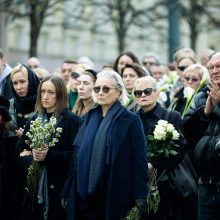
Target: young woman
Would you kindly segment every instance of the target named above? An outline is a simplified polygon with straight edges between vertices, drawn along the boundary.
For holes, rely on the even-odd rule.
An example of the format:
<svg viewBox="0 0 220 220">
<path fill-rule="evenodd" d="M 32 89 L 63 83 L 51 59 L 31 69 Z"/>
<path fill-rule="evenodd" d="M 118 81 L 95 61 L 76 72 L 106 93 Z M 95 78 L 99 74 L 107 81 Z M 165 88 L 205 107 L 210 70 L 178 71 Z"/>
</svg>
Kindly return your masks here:
<svg viewBox="0 0 220 220">
<path fill-rule="evenodd" d="M 132 92 L 134 88 L 135 81 L 139 78 L 147 75 L 147 74 L 142 67 L 135 63 L 130 63 L 132 64 L 126 64 L 124 68 L 122 70 L 122 76 L 123 82 L 128 93 L 128 98 L 129 98 L 125 106 L 127 109 L 132 111 L 135 112 L 139 109 L 139 107 L 135 101 L 134 102 L 134 97 L 132 93 Z"/>
<path fill-rule="evenodd" d="M 126 216 L 128 211 L 134 206 L 136 201 L 139 208 L 143 207 L 147 193 L 147 171 L 146 148 L 146 143 L 140 119 L 136 114 L 126 110 L 123 106 L 126 95 L 126 91 L 124 87 L 123 82 L 119 74 L 113 71 L 105 71 L 99 73 L 93 91 L 94 98 L 97 106 L 89 111 L 83 118 L 84 119 L 74 143 L 75 152 L 74 157 L 70 166 L 69 175 L 62 193 L 62 197 L 66 199 L 67 203 L 68 220 L 85 220 L 89 219 L 104 220 L 112 219 L 119 220 Z"/>
<path fill-rule="evenodd" d="M 45 147 L 41 150 L 31 150 L 24 140 L 28 139 L 26 134 L 30 128 L 30 122 L 27 123 L 24 132 L 16 146 L 17 154 L 17 163 L 27 171 L 28 166 L 32 160 L 39 161 L 42 165 L 41 170 L 45 170 L 39 175 L 38 182 L 44 180 L 42 183 L 44 186 L 44 193 L 38 188 L 35 197 L 35 203 L 33 209 L 28 202 L 29 195 L 27 193 L 26 202 L 24 207 L 22 219 L 35 219 L 42 220 L 40 219 L 56 220 L 65 219 L 65 212 L 60 203 L 59 195 L 63 186 L 72 152 L 72 144 L 75 138 L 75 136 L 78 130 L 80 118 L 76 115 L 67 109 L 68 101 L 68 97 L 65 83 L 59 76 L 50 76 L 43 79 L 39 87 L 36 105 L 36 113 L 30 120 L 35 120 L 38 116 L 47 121 L 53 116 L 56 117 L 57 121 L 56 127 L 62 127 L 62 132 L 60 138 L 54 147 L 49 148 Z M 43 194 L 43 203 L 39 203 L 39 195 Z"/>
<path fill-rule="evenodd" d="M 89 111 L 94 105 L 94 102 L 92 97 L 92 93 L 96 78 L 97 73 L 93 70 L 89 69 L 84 72 L 78 77 L 78 84 L 77 86 L 78 98 L 76 102 L 72 111 L 78 115 L 81 116 L 85 113 Z"/>
<path fill-rule="evenodd" d="M 114 64 L 113 67 L 114 70 L 121 75 L 122 74 L 122 70 L 125 66 L 126 64 L 135 63 L 139 64 L 139 61 L 137 57 L 131 52 L 128 51 L 121 53 L 116 59 Z"/>
</svg>

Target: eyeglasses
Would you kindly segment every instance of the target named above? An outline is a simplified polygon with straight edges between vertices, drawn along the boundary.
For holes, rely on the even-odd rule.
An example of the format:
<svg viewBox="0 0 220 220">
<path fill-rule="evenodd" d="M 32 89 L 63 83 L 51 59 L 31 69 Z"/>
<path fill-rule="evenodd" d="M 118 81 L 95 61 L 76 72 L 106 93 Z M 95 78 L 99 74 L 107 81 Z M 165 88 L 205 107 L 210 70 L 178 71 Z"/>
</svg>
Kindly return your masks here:
<svg viewBox="0 0 220 220">
<path fill-rule="evenodd" d="M 188 66 L 178 66 L 178 68 L 180 71 L 184 71 Z"/>
<path fill-rule="evenodd" d="M 111 89 L 115 89 L 117 88 L 112 88 L 105 86 L 102 87 L 98 86 L 96 87 L 94 87 L 93 90 L 95 93 L 99 93 L 101 90 L 105 93 L 107 94 L 107 92 L 108 94 Z"/>
<path fill-rule="evenodd" d="M 191 79 L 191 82 L 195 83 L 193 82 L 198 82 L 200 80 L 197 78 L 184 77 L 187 82 L 189 82 Z"/>
<path fill-rule="evenodd" d="M 145 65 L 149 65 L 152 66 L 157 64 L 153 62 L 143 62 L 143 65 L 147 66 Z"/>
<path fill-rule="evenodd" d="M 72 72 L 71 74 L 71 78 L 76 79 L 80 76 L 80 74 L 76 72 Z"/>
<path fill-rule="evenodd" d="M 143 90 L 138 90 L 134 91 L 134 95 L 138 98 L 140 98 L 141 97 L 143 93 L 147 96 L 150 96 L 152 93 L 153 89 L 151 88 L 147 88 L 145 89 L 142 91 Z"/>
</svg>

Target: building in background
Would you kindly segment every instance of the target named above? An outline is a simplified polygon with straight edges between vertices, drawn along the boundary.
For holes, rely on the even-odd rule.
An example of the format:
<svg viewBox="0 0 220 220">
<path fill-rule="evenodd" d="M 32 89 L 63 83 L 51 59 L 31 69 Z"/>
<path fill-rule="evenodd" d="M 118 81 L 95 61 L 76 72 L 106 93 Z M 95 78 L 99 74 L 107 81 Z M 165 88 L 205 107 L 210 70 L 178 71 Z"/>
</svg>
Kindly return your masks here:
<svg viewBox="0 0 220 220">
<path fill-rule="evenodd" d="M 51 72 L 60 67 L 63 60 L 67 59 L 78 60 L 80 57 L 85 56 L 89 57 L 95 64 L 95 69 L 98 70 L 105 64 L 113 63 L 118 54 L 117 43 L 117 39 L 111 22 L 107 22 L 99 26 L 94 25 L 97 18 L 103 19 L 97 6 L 87 10 L 92 10 L 92 13 L 88 13 L 91 17 L 86 21 L 72 17 L 71 13 L 74 15 L 73 3 L 66 3 L 62 6 L 67 9 L 65 13 L 63 11 L 59 11 L 46 18 L 38 41 L 38 57 L 40 60 L 42 66 Z M 132 51 L 141 59 L 146 52 L 153 52 L 159 55 L 161 61 L 165 63 L 168 62 L 168 20 L 163 19 L 143 27 L 132 26 L 129 30 L 126 42 L 125 50 Z M 29 21 L 25 18 L 18 18 L 7 23 L 7 45 L 8 51 L 7 55 L 9 64 L 13 66 L 18 62 L 22 62 L 25 63 L 29 56 L 28 54 L 29 40 Z M 201 33 L 197 45 L 197 54 L 201 53 L 206 47 L 213 47 L 217 50 L 220 50 L 220 45 L 219 30 L 217 30 Z M 180 45 L 185 46 L 190 46 L 189 31 L 185 22 L 181 21 L 180 24 Z M 143 3 L 145 1 L 140 1 L 136 0 L 138 4 Z"/>
</svg>

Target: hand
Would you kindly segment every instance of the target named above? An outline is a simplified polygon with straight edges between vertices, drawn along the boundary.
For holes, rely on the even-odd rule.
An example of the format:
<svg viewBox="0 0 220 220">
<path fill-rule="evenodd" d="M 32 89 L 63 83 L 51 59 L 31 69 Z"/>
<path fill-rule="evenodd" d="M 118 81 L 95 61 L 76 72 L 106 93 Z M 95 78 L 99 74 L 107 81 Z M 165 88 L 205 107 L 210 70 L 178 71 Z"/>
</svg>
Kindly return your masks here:
<svg viewBox="0 0 220 220">
<path fill-rule="evenodd" d="M 17 136 L 20 138 L 22 135 L 24 131 L 24 129 L 23 128 L 19 128 L 19 129 L 15 131 Z"/>
<path fill-rule="evenodd" d="M 20 153 L 20 157 L 22 157 L 32 155 L 32 152 L 28 150 L 24 149 L 23 152 Z"/>
<path fill-rule="evenodd" d="M 43 148 L 43 150 L 39 150 L 33 149 L 32 153 L 33 151 L 33 159 L 36 161 L 44 161 L 44 160 L 46 156 L 48 151 L 48 147 L 44 147 L 46 148 Z"/>
<path fill-rule="evenodd" d="M 145 199 L 136 199 L 135 201 L 136 205 L 139 209 L 140 210 L 141 218 L 139 219 L 143 220 L 147 220 L 147 204 Z"/>
<path fill-rule="evenodd" d="M 204 114 L 208 116 L 214 109 L 214 105 L 213 104 L 210 96 L 209 95 L 206 101 L 205 109 L 204 110 Z"/>
<path fill-rule="evenodd" d="M 208 94 L 208 98 L 206 104 L 204 113 L 207 114 L 207 113 L 210 114 L 213 110 L 216 105 L 220 102 L 220 90 L 218 84 L 217 84 L 214 82 L 212 82 L 211 85 L 208 85 L 209 91 L 207 92 Z"/>
<path fill-rule="evenodd" d="M 66 198 L 61 198 L 61 204 L 64 209 L 68 209 L 67 208 L 68 203 Z"/>
</svg>

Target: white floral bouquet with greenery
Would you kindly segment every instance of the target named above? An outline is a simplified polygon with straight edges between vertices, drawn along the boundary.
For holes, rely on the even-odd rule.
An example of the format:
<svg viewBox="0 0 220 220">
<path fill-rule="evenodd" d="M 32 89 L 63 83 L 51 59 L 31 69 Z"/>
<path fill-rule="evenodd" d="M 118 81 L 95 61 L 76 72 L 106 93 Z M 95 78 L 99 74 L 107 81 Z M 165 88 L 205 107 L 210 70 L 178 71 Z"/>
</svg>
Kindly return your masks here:
<svg viewBox="0 0 220 220">
<path fill-rule="evenodd" d="M 173 125 L 164 120 L 159 120 L 157 124 L 153 133 L 155 135 L 147 135 L 146 137 L 148 145 L 148 161 L 150 162 L 155 158 L 162 156 L 169 158 L 170 156 L 178 154 L 176 150 L 179 145 L 175 142 L 179 139 L 180 135 L 174 127 Z M 149 179 L 148 186 L 148 191 L 149 189 L 148 195 L 146 199 L 146 205 L 147 209 L 146 212 L 151 213 L 149 212 L 156 213 L 159 207 L 160 197 L 160 195 L 158 189 L 157 182 L 163 179 L 163 175 L 165 171 L 165 169 L 162 173 L 158 179 L 157 174 L 157 170 L 153 168 L 153 171 Z M 141 218 L 141 213 L 137 206 L 135 206 L 128 212 L 126 217 L 122 220 L 140 220 Z"/>
<path fill-rule="evenodd" d="M 176 142 L 179 138 L 180 134 L 177 131 L 173 125 L 164 120 L 159 120 L 157 124 L 153 133 L 155 135 L 149 135 L 147 136 L 148 146 L 148 160 L 151 161 L 155 158 L 159 157 L 160 156 L 169 157 L 177 154 L 176 148 L 177 150 L 178 145 Z"/>
<path fill-rule="evenodd" d="M 60 127 L 55 127 L 57 120 L 55 117 L 51 117 L 48 123 L 46 120 L 44 122 L 42 118 L 38 117 L 36 119 L 30 122 L 30 128 L 26 135 L 29 139 L 24 142 L 32 149 L 40 150 L 44 150 L 46 146 L 47 147 L 49 148 L 54 146 L 58 141 L 58 139 L 60 136 L 62 132 L 62 128 Z M 34 196 L 36 192 L 36 190 L 38 174 L 40 167 L 40 162 L 33 160 L 31 164 L 28 169 L 27 180 L 27 191 L 31 194 L 29 195 Z"/>
</svg>

